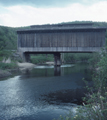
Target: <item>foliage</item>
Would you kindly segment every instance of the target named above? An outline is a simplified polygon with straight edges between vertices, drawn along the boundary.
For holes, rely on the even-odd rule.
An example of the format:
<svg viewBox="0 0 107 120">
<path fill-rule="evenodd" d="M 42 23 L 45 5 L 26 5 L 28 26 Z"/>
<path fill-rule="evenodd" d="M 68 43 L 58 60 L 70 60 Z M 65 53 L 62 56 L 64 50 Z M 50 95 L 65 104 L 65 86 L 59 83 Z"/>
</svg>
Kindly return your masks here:
<svg viewBox="0 0 107 120">
<path fill-rule="evenodd" d="M 0 52 L 0 56 L 3 57 L 5 56 L 7 58 L 12 55 L 12 51 L 8 50 L 3 50 L 1 51 Z"/>
<path fill-rule="evenodd" d="M 77 61 L 85 62 L 89 60 L 90 58 L 91 60 L 92 54 L 90 53 L 65 53 L 64 58 L 65 63 L 74 62 L 79 62 Z"/>
<path fill-rule="evenodd" d="M 64 56 L 64 63 L 74 62 L 72 63 L 80 61 L 85 62 L 92 58 L 93 55 L 90 53 L 65 53 Z M 32 55 L 31 58 L 31 62 L 35 64 L 42 63 L 44 63 L 48 61 L 54 61 L 53 55 L 49 55 L 48 53 L 48 55 L 40 54 L 38 55 L 34 55 L 36 56 Z"/>
<path fill-rule="evenodd" d="M 2 70 L 9 69 L 13 69 L 17 68 L 17 64 L 15 63 L 0 63 L 0 69 L 4 69 Z"/>
<path fill-rule="evenodd" d="M 63 22 L 60 24 L 78 24 L 89 23 L 93 23 L 93 26 L 96 27 L 107 27 L 107 22 L 99 22 L 87 21 L 75 21 L 71 22 Z"/>
<path fill-rule="evenodd" d="M 26 27 L 16 28 L 8 27 L 0 26 L 0 51 L 5 49 L 6 50 L 16 50 L 17 48 L 17 35 L 16 31 L 19 29 L 22 29 L 29 28 L 31 27 Z"/>
<path fill-rule="evenodd" d="M 92 56 L 88 59 L 88 63 L 89 63 L 92 69 L 96 69 L 96 65 L 100 60 L 100 54 L 98 53 L 92 53 Z"/>
<path fill-rule="evenodd" d="M 15 29 L 15 28 L 6 27 L 2 26 L 0 26 L 0 50 L 9 49 L 16 49 L 17 45 L 17 35 Z"/>
<path fill-rule="evenodd" d="M 32 55 L 31 58 L 31 62 L 35 64 L 39 64 L 44 63 L 48 61 L 53 61 L 53 55 L 40 54 L 38 55 L 34 55 L 36 56 Z"/>
</svg>

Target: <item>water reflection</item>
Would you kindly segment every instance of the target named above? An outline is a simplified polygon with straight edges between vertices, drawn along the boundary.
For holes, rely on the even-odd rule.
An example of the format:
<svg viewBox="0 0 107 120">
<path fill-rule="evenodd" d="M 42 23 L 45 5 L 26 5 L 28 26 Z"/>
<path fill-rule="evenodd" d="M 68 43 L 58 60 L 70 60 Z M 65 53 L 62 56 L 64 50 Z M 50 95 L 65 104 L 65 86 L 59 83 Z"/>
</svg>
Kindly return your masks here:
<svg viewBox="0 0 107 120">
<path fill-rule="evenodd" d="M 61 67 L 59 66 L 55 66 L 54 69 L 54 76 L 60 76 L 61 74 Z"/>
<path fill-rule="evenodd" d="M 31 70 L 33 71 L 26 70 L 25 74 L 23 74 L 23 77 L 28 77 L 26 78 L 31 77 L 46 77 L 57 76 L 61 76 L 67 73 L 68 73 L 68 72 L 74 65 L 75 64 L 71 64 L 67 65 L 55 66 L 44 66 L 46 65 L 42 66 L 36 66 L 35 69 Z M 67 69 L 68 68 L 70 69 Z"/>
<path fill-rule="evenodd" d="M 49 103 L 50 104 L 65 105 L 69 103 L 73 103 L 78 105 L 82 105 L 83 103 L 82 97 L 84 97 L 85 92 L 86 94 L 86 89 L 84 88 L 78 88 L 76 89 L 61 90 L 53 92 L 52 92 L 46 95 L 42 95 L 41 99 Z M 70 104 L 68 105 L 73 105 L 71 104 Z"/>
<path fill-rule="evenodd" d="M 83 63 L 79 64 L 73 65 L 75 64 L 67 65 L 61 65 L 61 67 L 57 66 L 59 67 L 49 66 L 36 66 L 35 69 L 31 70 L 33 71 L 29 71 L 27 70 L 24 75 L 23 73 L 21 77 L 25 78 L 38 77 L 46 77 L 59 76 L 63 76 L 75 73 L 84 74 L 84 77 L 82 77 L 86 80 L 91 80 L 91 77 L 92 71 L 91 71 L 87 68 L 87 64 L 81 64 Z"/>
</svg>

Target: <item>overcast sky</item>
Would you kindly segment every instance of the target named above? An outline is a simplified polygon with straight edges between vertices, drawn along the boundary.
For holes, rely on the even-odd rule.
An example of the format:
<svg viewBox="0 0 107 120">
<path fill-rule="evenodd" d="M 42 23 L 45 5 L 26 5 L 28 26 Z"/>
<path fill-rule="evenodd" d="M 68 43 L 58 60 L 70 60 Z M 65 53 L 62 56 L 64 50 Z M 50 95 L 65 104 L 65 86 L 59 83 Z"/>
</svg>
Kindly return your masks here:
<svg viewBox="0 0 107 120">
<path fill-rule="evenodd" d="M 107 0 L 0 0 L 0 25 L 7 26 L 16 27 L 32 25 L 45 24 L 49 24 L 65 22 L 80 21 L 96 21 L 107 22 Z"/>
</svg>

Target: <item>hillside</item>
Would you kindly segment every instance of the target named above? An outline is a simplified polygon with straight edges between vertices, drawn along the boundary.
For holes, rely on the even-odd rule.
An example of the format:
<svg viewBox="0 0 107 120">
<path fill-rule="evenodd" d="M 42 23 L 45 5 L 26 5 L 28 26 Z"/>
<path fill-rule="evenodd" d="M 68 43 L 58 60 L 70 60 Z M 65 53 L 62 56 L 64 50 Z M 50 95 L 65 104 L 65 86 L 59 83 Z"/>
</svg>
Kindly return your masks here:
<svg viewBox="0 0 107 120">
<path fill-rule="evenodd" d="M 24 29 L 29 27 L 27 27 L 15 28 L 3 26 L 0 26 L 0 50 L 5 50 L 3 49 L 10 50 L 16 50 L 17 48 L 17 30 L 20 29 Z"/>
<path fill-rule="evenodd" d="M 17 37 L 16 30 L 17 29 L 8 27 L 0 26 L 0 48 L 1 50 L 6 49 L 16 49 L 17 43 L 16 45 L 17 41 Z"/>
</svg>

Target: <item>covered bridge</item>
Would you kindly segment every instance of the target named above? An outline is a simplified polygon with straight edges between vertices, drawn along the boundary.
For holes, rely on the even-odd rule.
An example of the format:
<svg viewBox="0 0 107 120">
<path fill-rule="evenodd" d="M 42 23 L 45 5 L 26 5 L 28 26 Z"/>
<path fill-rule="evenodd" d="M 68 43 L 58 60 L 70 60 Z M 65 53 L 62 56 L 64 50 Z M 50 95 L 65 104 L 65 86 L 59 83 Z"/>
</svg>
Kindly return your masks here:
<svg viewBox="0 0 107 120">
<path fill-rule="evenodd" d="M 19 30 L 17 31 L 18 37 L 18 50 L 23 57 L 23 58 L 25 61 L 29 61 L 30 54 L 41 53 L 47 53 L 54 54 L 55 60 L 55 65 L 60 65 L 60 53 L 71 52 L 97 52 L 101 51 L 101 47 L 104 47 L 105 45 L 105 36 L 106 28 L 104 27 L 93 27 L 93 24 L 91 23 L 87 23 L 83 24 L 65 24 L 47 25 L 35 25 L 30 27 L 30 29 Z"/>
</svg>

